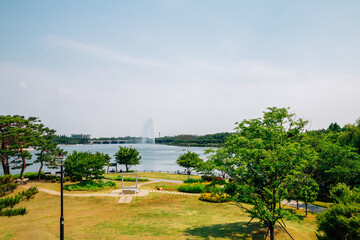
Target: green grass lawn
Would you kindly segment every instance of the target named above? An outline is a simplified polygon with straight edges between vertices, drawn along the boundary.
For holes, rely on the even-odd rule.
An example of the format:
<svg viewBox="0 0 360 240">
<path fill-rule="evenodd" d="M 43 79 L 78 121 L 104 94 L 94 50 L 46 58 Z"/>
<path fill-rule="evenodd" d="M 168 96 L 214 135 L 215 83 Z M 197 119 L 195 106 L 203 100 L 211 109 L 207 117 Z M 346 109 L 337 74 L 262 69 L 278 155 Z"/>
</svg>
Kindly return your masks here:
<svg viewBox="0 0 360 240">
<path fill-rule="evenodd" d="M 131 204 L 117 204 L 118 198 L 104 197 L 64 197 L 65 239 L 263 239 L 266 231 L 261 224 L 254 220 L 248 225 L 249 217 L 236 206 L 226 203 L 219 204 L 199 201 L 197 196 L 190 196 L 156 193 L 152 193 L 148 196 L 134 198 Z M 0 239 L 59 239 L 60 197 L 40 192 L 32 200 L 23 202 L 20 206 L 26 206 L 29 212 L 26 216 L 0 217 Z M 294 211 L 302 218 L 301 222 L 286 221 L 287 229 L 296 239 L 315 239 L 316 222 L 315 215 L 311 214 L 305 217 L 302 210 Z M 276 232 L 276 239 L 290 239 L 279 227 Z M 50 183 L 43 183 L 38 187 L 50 188 Z M 154 187 L 147 184 L 142 187 Z M 58 187 L 58 183 L 52 185 Z"/>
<path fill-rule="evenodd" d="M 327 208 L 334 204 L 333 202 L 324 202 L 316 201 L 310 204 L 317 205 L 318 206 Z"/>
</svg>

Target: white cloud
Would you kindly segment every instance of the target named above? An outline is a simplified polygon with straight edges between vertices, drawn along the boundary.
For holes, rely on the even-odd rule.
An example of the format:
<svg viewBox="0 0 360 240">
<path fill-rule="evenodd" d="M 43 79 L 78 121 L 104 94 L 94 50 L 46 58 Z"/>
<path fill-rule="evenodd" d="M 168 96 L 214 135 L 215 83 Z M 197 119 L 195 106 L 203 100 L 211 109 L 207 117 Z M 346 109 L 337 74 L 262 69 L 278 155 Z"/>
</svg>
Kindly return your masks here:
<svg viewBox="0 0 360 240">
<path fill-rule="evenodd" d="M 68 95 L 73 94 L 73 91 L 70 89 L 63 88 L 59 88 L 58 91 L 60 94 L 64 95 Z"/>
<path fill-rule="evenodd" d="M 24 88 L 28 88 L 28 86 L 26 82 L 25 81 L 21 81 L 19 84 L 20 87 Z"/>
</svg>

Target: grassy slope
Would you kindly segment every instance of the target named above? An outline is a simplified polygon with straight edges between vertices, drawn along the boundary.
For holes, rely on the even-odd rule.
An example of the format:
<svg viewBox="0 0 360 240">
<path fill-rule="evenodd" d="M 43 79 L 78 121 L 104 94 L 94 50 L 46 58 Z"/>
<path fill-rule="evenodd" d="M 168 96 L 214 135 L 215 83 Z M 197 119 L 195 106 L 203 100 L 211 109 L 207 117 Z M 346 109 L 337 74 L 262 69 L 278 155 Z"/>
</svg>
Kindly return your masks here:
<svg viewBox="0 0 360 240">
<path fill-rule="evenodd" d="M 195 196 L 174 195 L 162 193 L 152 193 L 148 196 L 135 198 L 131 204 L 117 204 L 118 198 L 102 197 L 65 197 L 64 201 L 65 213 L 65 239 L 236 239 L 263 239 L 265 231 L 260 224 L 255 221 L 248 225 L 249 217 L 235 206 L 228 204 L 217 204 L 199 201 Z M 28 208 L 29 212 L 26 216 L 6 217 L 0 217 L 0 239 L 57 239 L 59 235 L 60 197 L 40 192 L 32 201 L 20 203 Z M 288 231 L 297 239 L 315 239 L 316 220 L 314 215 L 310 215 L 300 222 L 286 221 Z M 276 234 L 276 239 L 289 239 L 282 230 Z M 297 212 L 303 215 L 303 211 Z"/>
</svg>

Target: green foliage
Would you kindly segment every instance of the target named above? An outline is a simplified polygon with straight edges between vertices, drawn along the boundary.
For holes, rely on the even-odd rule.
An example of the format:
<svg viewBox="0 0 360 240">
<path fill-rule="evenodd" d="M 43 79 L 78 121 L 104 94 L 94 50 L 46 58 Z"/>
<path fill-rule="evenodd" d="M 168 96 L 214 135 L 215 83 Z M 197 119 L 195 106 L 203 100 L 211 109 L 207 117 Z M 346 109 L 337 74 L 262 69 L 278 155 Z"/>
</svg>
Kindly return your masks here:
<svg viewBox="0 0 360 240">
<path fill-rule="evenodd" d="M 106 188 L 111 188 L 116 186 L 116 183 L 111 181 L 105 181 L 107 182 L 101 181 L 96 182 L 94 181 L 83 181 L 77 184 L 65 185 L 64 188 L 65 190 L 72 191 L 95 191 Z"/>
<path fill-rule="evenodd" d="M 352 147 L 356 149 L 357 153 L 359 153 L 360 155 L 360 117 L 356 122 L 355 124 L 348 124 L 344 126 L 343 131 L 339 136 L 339 142 L 343 145 L 351 146 Z"/>
<path fill-rule="evenodd" d="M 195 183 L 191 184 L 183 184 L 178 187 L 178 191 L 182 192 L 193 193 L 204 193 L 205 191 L 205 184 L 201 183 Z"/>
<path fill-rule="evenodd" d="M 315 180 L 311 178 L 307 178 L 306 180 L 301 183 L 299 188 L 298 195 L 298 199 L 304 201 L 306 210 L 306 216 L 307 214 L 307 207 L 308 203 L 314 202 L 316 199 L 318 194 L 319 188 L 319 187 Z"/>
<path fill-rule="evenodd" d="M 239 201 L 245 201 L 255 205 L 251 208 L 247 208 L 240 204 L 244 210 L 248 212 L 252 218 L 257 218 L 267 226 L 270 230 L 270 234 L 273 238 L 275 224 L 282 219 L 291 217 L 291 214 L 278 203 L 287 198 L 290 184 L 293 177 L 304 173 L 308 166 L 313 164 L 318 157 L 311 147 L 299 141 L 299 137 L 307 122 L 301 119 L 296 119 L 294 114 L 288 112 L 288 108 L 279 108 L 273 107 L 264 112 L 263 118 L 244 120 L 236 127 L 237 133 L 229 137 L 223 148 L 219 149 L 229 157 L 226 161 L 229 176 L 235 180 L 226 189 L 230 194 L 232 189 L 233 199 Z"/>
<path fill-rule="evenodd" d="M 212 146 L 217 147 L 222 145 L 231 134 L 232 133 L 217 133 L 215 134 L 210 134 L 202 136 L 190 135 L 180 135 L 172 137 L 168 137 L 156 138 L 156 143 L 159 144 L 177 145 L 184 146 Z"/>
<path fill-rule="evenodd" d="M 331 195 L 335 203 L 328 208 L 328 210 L 322 213 L 317 216 L 318 224 L 318 229 L 316 235 L 319 240 L 338 240 L 342 239 L 355 240 L 360 239 L 360 190 L 356 188 L 352 190 L 344 184 L 337 184 L 331 191 Z"/>
<path fill-rule="evenodd" d="M 26 118 L 22 116 L 15 115 L 13 116 L 0 116 L 0 155 L 4 174 L 9 175 L 10 173 L 10 169 L 21 169 L 20 178 L 23 178 L 26 166 L 33 164 L 27 161 L 33 157 L 28 151 L 27 148 L 32 147 L 39 151 L 35 154 L 38 156 L 35 162 L 40 162 L 41 166 L 39 170 L 39 175 L 44 162 L 47 167 L 52 167 L 53 157 L 52 157 L 55 151 L 60 151 L 53 142 L 53 138 L 55 137 L 55 131 L 44 126 L 38 118 L 32 117 Z"/>
<path fill-rule="evenodd" d="M 230 171 L 234 168 L 232 160 L 231 162 L 231 158 L 232 156 L 223 148 L 219 148 L 216 152 L 215 150 L 210 148 L 204 151 L 205 154 L 210 154 L 208 157 L 207 161 L 202 163 L 198 166 L 196 171 L 201 173 L 205 175 L 214 175 L 214 171 L 217 170 L 223 178 L 225 178 L 229 175 Z"/>
<path fill-rule="evenodd" d="M 42 168 L 44 165 L 49 168 L 52 169 L 58 168 L 58 167 L 56 163 L 56 158 L 61 152 L 61 155 L 66 155 L 66 152 L 58 147 L 57 148 L 57 143 L 54 142 L 55 137 L 55 130 L 50 129 L 40 125 L 38 129 L 39 132 L 41 132 L 41 138 L 38 139 L 37 144 L 34 149 L 38 151 L 35 154 L 37 158 L 34 162 L 35 163 L 40 163 L 40 167 L 38 173 L 37 180 L 40 180 Z"/>
<path fill-rule="evenodd" d="M 134 148 L 128 147 L 121 147 L 120 145 L 118 152 L 114 155 L 117 162 L 118 163 L 121 165 L 125 165 L 126 169 L 127 173 L 128 172 L 130 167 L 134 165 L 138 165 L 141 163 L 140 158 L 141 160 L 141 156 L 139 156 L 139 152 Z"/>
<path fill-rule="evenodd" d="M 199 199 L 200 200 L 210 202 L 218 203 L 227 202 L 231 200 L 231 196 L 225 193 L 202 193 Z"/>
<path fill-rule="evenodd" d="M 33 117 L 26 118 L 23 116 L 13 115 L 15 116 L 4 116 L 0 115 L 0 155 L 4 174 L 9 175 L 10 173 L 10 168 L 15 169 L 21 169 L 21 179 L 26 166 L 30 164 L 27 160 L 31 159 L 31 154 L 25 149 L 31 146 L 36 146 L 39 138 L 41 138 L 41 132 L 38 131 L 39 127 L 43 126 L 37 118 Z"/>
<path fill-rule="evenodd" d="M 78 144 L 88 144 L 90 143 L 90 139 L 86 138 L 76 138 L 68 137 L 64 135 L 57 135 L 53 140 L 54 143 L 57 144 L 64 144 L 69 145 L 69 144 L 73 145 Z"/>
<path fill-rule="evenodd" d="M 75 151 L 67 157 L 64 164 L 65 169 L 64 172 L 68 176 L 73 180 L 86 181 L 86 182 L 94 180 L 102 179 L 105 172 L 104 167 L 109 163 L 110 157 L 106 154 L 98 152 L 94 153 L 88 152 L 79 152 Z"/>
<path fill-rule="evenodd" d="M 121 175 L 120 175 L 115 178 L 113 178 L 113 180 L 120 181 L 129 181 L 134 182 L 136 181 L 136 177 L 124 177 L 123 179 Z M 138 182 L 145 181 L 149 181 L 149 179 L 143 178 L 138 178 L 137 180 Z"/>
<path fill-rule="evenodd" d="M 187 172 L 190 176 L 192 169 L 193 169 L 200 165 L 203 161 L 199 156 L 199 155 L 194 152 L 188 151 L 188 152 L 181 155 L 180 155 L 176 161 L 177 164 L 182 167 L 186 169 Z"/>
<path fill-rule="evenodd" d="M 13 196 L 0 198 L 0 216 L 8 216 L 23 215 L 27 213 L 26 208 L 23 207 L 15 209 L 13 207 L 22 201 L 32 199 L 38 192 L 38 190 L 35 186 L 31 187 L 27 190 L 22 191 Z M 11 179 L 6 177 L 0 180 L 0 187 L 1 189 L 5 189 L 5 191 L 10 191 L 10 189 L 3 188 L 2 185 L 6 185 Z"/>
<path fill-rule="evenodd" d="M 13 176 L 9 175 L 4 175 L 6 176 L 0 176 L 0 197 L 2 197 L 6 195 L 11 192 L 17 188 L 17 184 L 12 181 L 15 179 Z"/>
<path fill-rule="evenodd" d="M 313 173 L 313 177 L 319 185 L 321 196 L 326 197 L 328 196 L 330 187 L 342 182 L 348 185 L 353 186 L 360 184 L 360 155 L 352 147 L 340 144 L 338 141 L 339 134 L 329 133 L 326 135 L 320 134 L 316 132 L 311 132 L 304 135 L 302 142 L 310 145 L 314 148 L 318 155 L 317 164 Z"/>
<path fill-rule="evenodd" d="M 183 181 L 185 183 L 202 183 L 205 181 L 202 179 L 196 179 L 190 178 Z"/>
</svg>

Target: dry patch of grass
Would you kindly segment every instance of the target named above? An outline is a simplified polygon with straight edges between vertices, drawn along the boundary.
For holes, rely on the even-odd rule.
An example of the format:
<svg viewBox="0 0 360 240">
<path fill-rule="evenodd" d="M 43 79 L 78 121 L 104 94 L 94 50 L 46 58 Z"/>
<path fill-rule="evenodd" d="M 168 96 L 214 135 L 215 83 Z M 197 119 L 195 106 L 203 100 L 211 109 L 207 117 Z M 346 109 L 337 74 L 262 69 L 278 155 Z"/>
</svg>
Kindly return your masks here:
<svg viewBox="0 0 360 240">
<path fill-rule="evenodd" d="M 146 184 L 145 184 L 140 187 L 142 189 L 147 189 L 154 190 L 158 187 L 161 187 L 165 189 L 163 190 L 167 190 L 176 191 L 177 189 L 177 187 L 181 185 L 180 183 L 176 183 L 162 182 L 154 182 Z"/>
</svg>

